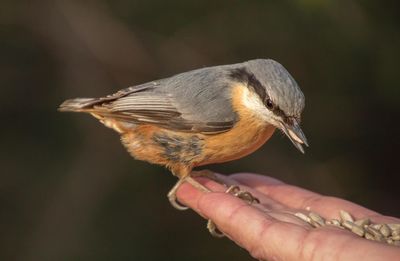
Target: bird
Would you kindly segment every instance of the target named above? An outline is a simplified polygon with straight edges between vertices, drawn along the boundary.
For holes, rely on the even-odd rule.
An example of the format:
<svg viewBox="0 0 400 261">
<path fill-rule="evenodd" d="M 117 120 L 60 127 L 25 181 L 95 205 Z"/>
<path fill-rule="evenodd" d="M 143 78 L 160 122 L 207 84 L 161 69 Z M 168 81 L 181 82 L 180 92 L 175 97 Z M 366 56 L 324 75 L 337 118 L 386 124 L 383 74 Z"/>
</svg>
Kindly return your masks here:
<svg viewBox="0 0 400 261">
<path fill-rule="evenodd" d="M 122 143 L 135 159 L 166 166 L 179 180 L 168 194 L 169 201 L 176 209 L 187 209 L 177 202 L 176 191 L 182 183 L 187 182 L 199 189 L 209 191 L 205 187 L 194 179 L 193 168 L 210 164 L 219 163 L 235 160 L 250 154 L 262 146 L 272 135 L 276 129 L 281 130 L 299 151 L 304 153 L 303 145 L 308 146 L 307 139 L 300 127 L 301 115 L 305 105 L 305 97 L 299 86 L 283 65 L 271 59 L 256 59 L 239 63 L 200 68 L 166 78 L 128 87 L 108 96 L 97 98 L 79 98 L 66 100 L 59 107 L 59 111 L 65 111 L 89 113 L 106 126 L 113 129 L 120 134 Z M 243 198 L 255 200 L 245 192 Z"/>
</svg>

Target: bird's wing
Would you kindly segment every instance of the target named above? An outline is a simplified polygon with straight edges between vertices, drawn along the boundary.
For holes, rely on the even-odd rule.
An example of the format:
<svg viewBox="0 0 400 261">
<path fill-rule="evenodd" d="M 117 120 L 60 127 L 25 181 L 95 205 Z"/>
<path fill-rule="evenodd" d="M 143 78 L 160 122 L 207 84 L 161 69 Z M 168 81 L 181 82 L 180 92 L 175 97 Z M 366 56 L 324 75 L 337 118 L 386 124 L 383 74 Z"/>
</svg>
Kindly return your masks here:
<svg viewBox="0 0 400 261">
<path fill-rule="evenodd" d="M 169 129 L 187 132 L 199 132 L 207 134 L 224 132 L 232 128 L 236 119 L 236 115 L 231 106 L 230 98 L 222 84 L 216 84 L 219 86 L 207 86 L 212 90 L 206 89 L 204 84 L 215 84 L 214 79 L 213 81 L 200 83 L 190 80 L 187 75 L 181 79 L 174 77 L 127 88 L 116 93 L 105 97 L 92 99 L 78 99 L 68 100 L 60 106 L 60 110 L 65 111 L 84 111 L 94 113 L 109 118 L 113 118 L 127 123 L 138 124 L 150 124 L 160 126 Z"/>
</svg>

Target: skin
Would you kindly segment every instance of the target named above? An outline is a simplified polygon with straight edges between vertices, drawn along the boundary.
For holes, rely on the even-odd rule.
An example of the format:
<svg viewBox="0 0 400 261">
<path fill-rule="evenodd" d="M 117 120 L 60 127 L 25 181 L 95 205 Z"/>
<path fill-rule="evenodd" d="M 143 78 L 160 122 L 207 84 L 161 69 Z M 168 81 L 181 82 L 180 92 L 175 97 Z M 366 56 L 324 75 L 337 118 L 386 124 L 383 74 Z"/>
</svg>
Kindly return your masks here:
<svg viewBox="0 0 400 261">
<path fill-rule="evenodd" d="M 339 218 L 337 213 L 342 209 L 352 214 L 356 219 L 368 217 L 375 223 L 400 223 L 400 219 L 385 216 L 345 200 L 338 198 L 324 196 L 298 187 L 286 184 L 270 177 L 252 174 L 235 174 L 228 177 L 219 175 L 219 179 L 230 185 L 239 185 L 242 190 L 248 191 L 260 200 L 260 204 L 251 205 L 229 194 L 223 193 L 227 188 L 213 181 L 203 178 L 198 179 L 201 183 L 215 192 L 208 193 L 200 191 L 186 183 L 181 186 L 177 193 L 178 199 L 206 219 L 211 219 L 226 236 L 240 246 L 244 248 L 256 259 L 265 260 L 359 260 L 365 261 L 374 260 L 400 260 L 400 247 L 393 246 L 364 239 L 350 232 L 331 226 L 312 228 L 307 224 L 295 217 L 289 213 L 314 211 L 327 219 Z"/>
</svg>

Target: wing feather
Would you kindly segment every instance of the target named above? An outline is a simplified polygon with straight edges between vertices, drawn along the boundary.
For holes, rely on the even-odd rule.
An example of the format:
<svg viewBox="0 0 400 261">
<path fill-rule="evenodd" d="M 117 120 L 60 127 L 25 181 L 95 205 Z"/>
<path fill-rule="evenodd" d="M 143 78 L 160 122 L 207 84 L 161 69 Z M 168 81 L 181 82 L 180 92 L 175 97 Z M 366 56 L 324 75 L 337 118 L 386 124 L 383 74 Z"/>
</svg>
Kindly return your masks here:
<svg viewBox="0 0 400 261">
<path fill-rule="evenodd" d="M 176 80 L 184 74 L 174 77 L 130 87 L 119 91 L 111 95 L 105 97 L 89 99 L 83 98 L 68 100 L 61 104 L 59 109 L 63 111 L 69 111 L 88 112 L 102 117 L 116 119 L 131 124 L 150 124 L 164 127 L 169 129 L 187 132 L 199 132 L 207 134 L 225 132 L 232 128 L 236 119 L 235 113 L 230 108 L 230 104 L 223 94 L 217 94 L 218 90 L 223 90 L 223 83 L 214 87 L 209 94 L 205 93 L 203 88 L 194 89 L 194 92 L 188 92 L 185 85 L 177 86 L 179 84 L 193 85 L 199 86 L 212 83 L 205 82 L 204 78 L 195 77 L 194 79 L 203 79 L 200 83 L 194 84 L 190 77 Z M 197 97 L 202 95 L 208 95 L 204 100 L 211 100 L 211 104 L 202 104 Z M 210 75 L 208 71 L 204 76 Z M 219 103 L 222 106 L 214 106 Z M 197 72 L 193 71 L 193 75 Z"/>
</svg>

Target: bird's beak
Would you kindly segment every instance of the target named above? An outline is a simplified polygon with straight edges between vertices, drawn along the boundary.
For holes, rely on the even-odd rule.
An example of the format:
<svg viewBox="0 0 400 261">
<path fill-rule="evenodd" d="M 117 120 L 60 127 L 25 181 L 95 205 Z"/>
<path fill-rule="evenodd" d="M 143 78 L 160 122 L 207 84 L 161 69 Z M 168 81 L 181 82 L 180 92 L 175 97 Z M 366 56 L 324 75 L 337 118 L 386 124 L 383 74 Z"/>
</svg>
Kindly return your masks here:
<svg viewBox="0 0 400 261">
<path fill-rule="evenodd" d="M 281 125 L 281 129 L 287 136 L 298 150 L 304 154 L 303 144 L 308 147 L 308 143 L 306 138 L 298 123 L 295 119 L 290 123 L 285 123 L 281 122 L 280 125 Z"/>
</svg>

